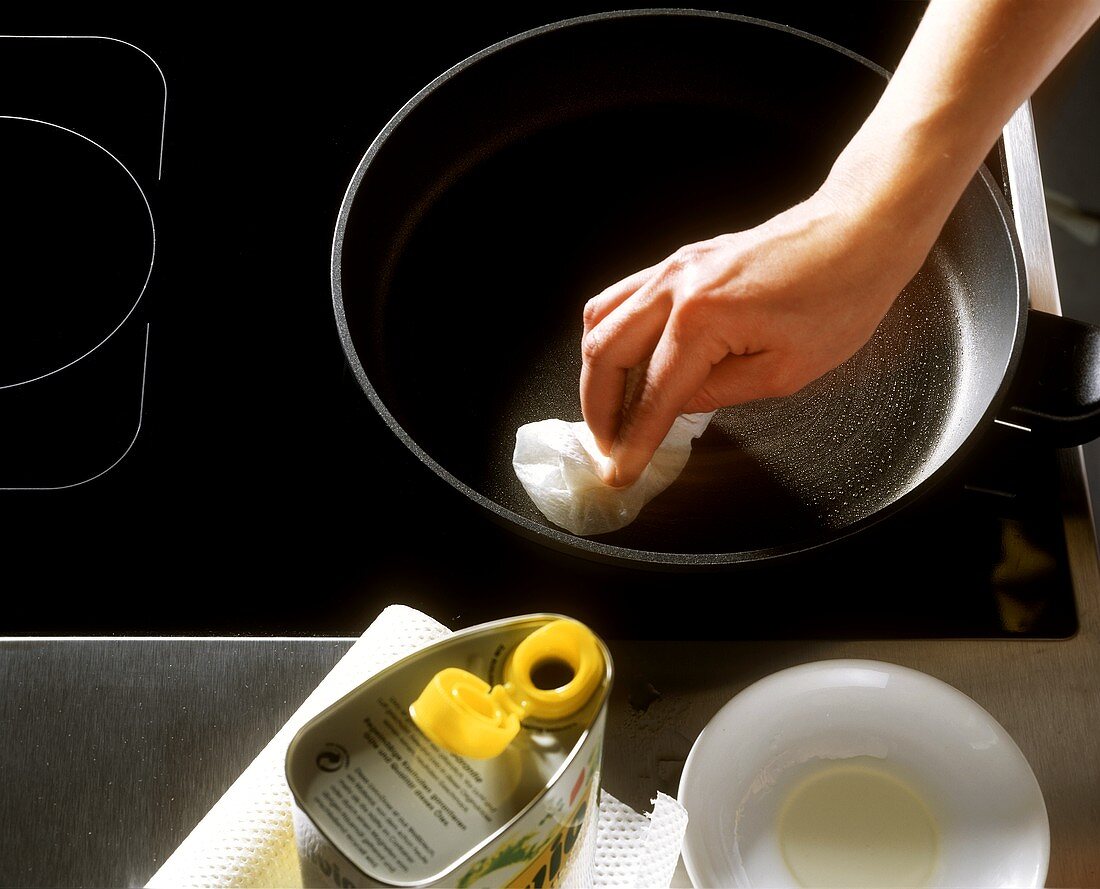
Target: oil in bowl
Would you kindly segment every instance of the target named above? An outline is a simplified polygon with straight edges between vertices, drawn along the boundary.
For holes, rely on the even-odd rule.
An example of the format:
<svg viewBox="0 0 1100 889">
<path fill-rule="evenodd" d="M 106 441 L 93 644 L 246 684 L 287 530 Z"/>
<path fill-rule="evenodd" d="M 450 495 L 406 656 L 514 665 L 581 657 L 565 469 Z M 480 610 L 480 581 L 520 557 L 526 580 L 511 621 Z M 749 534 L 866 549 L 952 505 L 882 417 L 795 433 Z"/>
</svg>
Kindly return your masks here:
<svg viewBox="0 0 1100 889">
<path fill-rule="evenodd" d="M 935 870 L 939 847 L 938 830 L 930 809 L 910 785 L 860 756 L 840 763 L 827 764 L 803 780 L 791 791 L 778 818 L 778 838 L 784 861 L 799 885 L 807 887 L 925 887 Z"/>
</svg>

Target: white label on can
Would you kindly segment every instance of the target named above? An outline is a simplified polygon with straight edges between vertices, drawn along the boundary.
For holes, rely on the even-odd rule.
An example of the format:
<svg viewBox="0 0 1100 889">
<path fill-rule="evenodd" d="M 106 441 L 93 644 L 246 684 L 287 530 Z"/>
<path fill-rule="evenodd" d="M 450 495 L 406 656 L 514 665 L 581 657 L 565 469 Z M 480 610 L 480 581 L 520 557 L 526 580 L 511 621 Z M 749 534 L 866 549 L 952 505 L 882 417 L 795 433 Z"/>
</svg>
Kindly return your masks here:
<svg viewBox="0 0 1100 889">
<path fill-rule="evenodd" d="M 493 760 L 475 761 L 444 751 L 427 740 L 416 728 L 404 707 L 393 697 L 379 697 L 367 703 L 367 712 L 362 714 L 360 740 L 350 745 L 354 752 L 332 772 L 319 765 L 326 774 L 317 776 L 310 789 L 310 800 L 315 819 L 329 837 L 339 837 L 373 869 L 398 881 L 417 880 L 437 874 L 515 815 L 520 801 L 528 800 L 547 778 L 544 770 L 520 768 L 519 750 L 508 751 Z M 560 758 L 560 751 L 545 751 L 559 754 L 547 758 L 547 768 Z"/>
</svg>

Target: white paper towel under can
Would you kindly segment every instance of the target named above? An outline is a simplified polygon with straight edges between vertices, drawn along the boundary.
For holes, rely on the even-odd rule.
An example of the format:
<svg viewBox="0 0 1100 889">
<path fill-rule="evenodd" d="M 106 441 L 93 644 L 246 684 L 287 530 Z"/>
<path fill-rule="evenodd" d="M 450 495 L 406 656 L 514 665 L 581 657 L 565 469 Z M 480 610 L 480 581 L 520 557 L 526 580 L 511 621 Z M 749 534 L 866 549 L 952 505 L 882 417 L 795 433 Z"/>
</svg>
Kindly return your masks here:
<svg viewBox="0 0 1100 889">
<path fill-rule="evenodd" d="M 606 646 L 580 623 L 555 615 L 538 614 L 498 621 L 466 629 L 411 655 L 378 674 L 305 725 L 290 744 L 286 762 L 287 780 L 295 801 L 294 821 L 304 886 L 555 886 L 593 813 L 590 800 L 598 783 L 608 696 L 614 669 Z M 461 732 L 437 732 L 440 709 L 472 696 L 474 709 L 494 709 L 487 701 L 503 701 L 495 716 L 509 709 L 517 713 L 522 725 L 500 754 L 482 760 L 450 751 L 471 743 Z M 418 728 L 409 711 L 414 701 L 427 734 Z M 465 674 L 454 687 L 440 688 L 440 678 L 453 683 L 454 674 Z M 472 741 L 475 752 L 485 732 Z"/>
</svg>

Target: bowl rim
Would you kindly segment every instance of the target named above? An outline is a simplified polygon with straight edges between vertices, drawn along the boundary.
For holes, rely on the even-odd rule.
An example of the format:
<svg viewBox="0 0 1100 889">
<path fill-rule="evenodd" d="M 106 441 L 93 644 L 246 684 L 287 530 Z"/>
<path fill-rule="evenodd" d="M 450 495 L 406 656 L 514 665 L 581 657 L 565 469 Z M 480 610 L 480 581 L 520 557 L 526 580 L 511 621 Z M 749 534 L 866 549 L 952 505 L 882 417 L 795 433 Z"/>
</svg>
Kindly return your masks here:
<svg viewBox="0 0 1100 889">
<path fill-rule="evenodd" d="M 961 704 L 990 727 L 1005 744 L 1005 752 L 1020 765 L 1019 776 L 1026 782 L 1028 776 L 1036 792 L 1039 804 L 1035 814 L 1043 824 L 1042 839 L 1037 850 L 1040 866 L 1036 871 L 1036 880 L 1030 887 L 1044 887 L 1049 867 L 1050 843 L 1049 818 L 1042 789 L 1028 760 L 1015 740 L 999 721 L 975 700 L 954 686 L 925 672 L 900 664 L 870 659 L 848 658 L 832 658 L 803 663 L 773 672 L 749 684 L 719 708 L 698 734 L 685 761 L 678 786 L 677 800 L 688 813 L 689 818 L 681 852 L 686 870 L 693 886 L 698 887 L 711 885 L 700 877 L 700 861 L 693 861 L 690 842 L 692 823 L 689 802 L 692 795 L 693 766 L 705 744 L 708 731 L 718 723 L 729 721 L 732 715 L 745 706 L 746 700 L 768 690 L 785 697 L 797 689 L 805 693 L 804 677 L 832 670 L 865 670 L 884 671 L 905 676 L 933 695 L 940 696 L 941 700 L 953 700 Z M 820 688 L 836 688 L 834 684 Z"/>
</svg>

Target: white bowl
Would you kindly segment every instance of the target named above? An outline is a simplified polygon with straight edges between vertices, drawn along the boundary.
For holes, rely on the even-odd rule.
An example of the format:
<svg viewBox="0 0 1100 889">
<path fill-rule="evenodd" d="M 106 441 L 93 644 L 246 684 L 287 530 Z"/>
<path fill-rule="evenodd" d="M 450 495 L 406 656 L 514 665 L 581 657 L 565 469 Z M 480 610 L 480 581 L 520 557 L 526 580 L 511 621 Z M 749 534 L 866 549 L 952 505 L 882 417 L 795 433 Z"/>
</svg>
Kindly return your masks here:
<svg viewBox="0 0 1100 889">
<path fill-rule="evenodd" d="M 766 677 L 738 694 L 713 717 L 693 746 L 682 775 L 678 797 L 690 816 L 682 855 L 694 886 L 784 887 L 828 883 L 828 871 L 809 869 L 795 844 L 806 838 L 805 823 L 811 809 L 805 787 L 840 787 L 844 776 L 862 772 L 888 796 L 905 784 L 913 794 L 898 790 L 898 810 L 911 820 L 893 839 L 919 845 L 918 821 L 925 817 L 934 854 L 926 855 L 927 869 L 908 872 L 921 886 L 1038 887 L 1045 881 L 1049 858 L 1049 824 L 1040 788 L 1025 758 L 1010 736 L 984 709 L 955 688 L 910 668 L 867 660 L 832 660 L 801 665 Z M 814 825 L 814 842 L 833 842 L 832 850 L 818 846 L 815 854 L 836 854 L 838 845 L 851 843 L 853 829 L 870 841 L 870 834 L 894 819 L 873 817 L 868 831 L 867 813 L 876 801 L 860 795 L 856 805 L 839 792 L 822 798 L 840 808 Z M 872 880 L 884 886 L 882 864 L 865 856 L 876 854 L 872 848 L 844 848 L 842 859 L 849 871 L 839 881 L 852 886 Z M 886 869 L 902 885 L 906 885 L 900 868 Z"/>
</svg>

